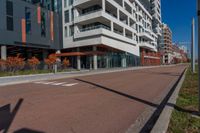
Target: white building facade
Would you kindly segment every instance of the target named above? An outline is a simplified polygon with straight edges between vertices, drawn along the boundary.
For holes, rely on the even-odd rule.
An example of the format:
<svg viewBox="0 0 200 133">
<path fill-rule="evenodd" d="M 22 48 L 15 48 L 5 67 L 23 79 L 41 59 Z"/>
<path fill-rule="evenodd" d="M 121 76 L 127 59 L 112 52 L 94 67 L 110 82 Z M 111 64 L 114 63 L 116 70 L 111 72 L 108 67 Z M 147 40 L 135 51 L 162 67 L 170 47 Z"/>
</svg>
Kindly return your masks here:
<svg viewBox="0 0 200 133">
<path fill-rule="evenodd" d="M 62 0 L 62 34 L 63 44 L 61 52 L 64 53 L 68 52 L 69 53 L 71 52 L 73 56 L 69 57 L 74 67 L 75 66 L 79 69 L 92 69 L 103 68 L 124 67 L 128 67 L 141 65 L 141 51 L 148 53 L 157 53 L 158 39 L 161 33 L 160 32 L 161 15 L 160 10 L 160 0 L 154 0 L 149 1 L 150 6 L 149 10 L 144 3 L 138 0 Z"/>
</svg>

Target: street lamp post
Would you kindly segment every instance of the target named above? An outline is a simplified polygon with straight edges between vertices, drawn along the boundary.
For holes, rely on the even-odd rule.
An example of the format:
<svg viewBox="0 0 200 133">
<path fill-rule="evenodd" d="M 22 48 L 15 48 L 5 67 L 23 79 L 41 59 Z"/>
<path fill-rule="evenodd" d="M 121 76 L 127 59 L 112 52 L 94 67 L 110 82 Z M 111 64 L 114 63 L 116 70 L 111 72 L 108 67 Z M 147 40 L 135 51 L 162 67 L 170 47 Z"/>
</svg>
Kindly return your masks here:
<svg viewBox="0 0 200 133">
<path fill-rule="evenodd" d="M 193 17 L 192 24 L 191 30 L 192 28 L 191 32 L 192 30 L 192 35 L 191 38 L 192 36 L 191 41 L 192 41 L 191 44 L 191 64 L 192 72 L 195 73 L 195 20 Z"/>
<path fill-rule="evenodd" d="M 197 1 L 198 9 L 197 14 L 198 12 L 198 71 L 199 73 L 197 74 L 200 74 L 200 1 L 198 0 Z M 200 111 L 200 77 L 199 75 L 198 81 L 199 95 L 199 113 Z"/>
</svg>

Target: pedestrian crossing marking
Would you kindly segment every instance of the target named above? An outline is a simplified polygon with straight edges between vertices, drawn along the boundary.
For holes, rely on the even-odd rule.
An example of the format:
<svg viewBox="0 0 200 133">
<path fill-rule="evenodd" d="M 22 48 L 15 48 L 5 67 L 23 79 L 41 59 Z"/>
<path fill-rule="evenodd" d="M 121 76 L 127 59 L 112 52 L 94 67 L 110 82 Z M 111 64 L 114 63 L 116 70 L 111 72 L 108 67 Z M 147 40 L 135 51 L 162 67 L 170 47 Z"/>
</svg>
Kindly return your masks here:
<svg viewBox="0 0 200 133">
<path fill-rule="evenodd" d="M 66 82 L 63 82 L 59 83 L 54 83 L 50 85 L 53 85 L 58 86 L 59 85 L 66 84 Z"/>
<path fill-rule="evenodd" d="M 70 84 L 69 84 L 61 85 L 67 87 L 73 86 L 79 84 L 77 83 L 72 83 Z"/>
<path fill-rule="evenodd" d="M 69 87 L 77 85 L 79 83 L 68 83 L 67 85 L 67 82 L 62 82 L 50 81 L 52 82 L 48 81 L 40 81 L 36 82 L 33 83 L 37 84 L 50 85 L 54 86 L 58 86 Z"/>
<path fill-rule="evenodd" d="M 46 85 L 56 83 L 54 82 L 45 82 L 47 83 L 41 83 Z"/>
</svg>

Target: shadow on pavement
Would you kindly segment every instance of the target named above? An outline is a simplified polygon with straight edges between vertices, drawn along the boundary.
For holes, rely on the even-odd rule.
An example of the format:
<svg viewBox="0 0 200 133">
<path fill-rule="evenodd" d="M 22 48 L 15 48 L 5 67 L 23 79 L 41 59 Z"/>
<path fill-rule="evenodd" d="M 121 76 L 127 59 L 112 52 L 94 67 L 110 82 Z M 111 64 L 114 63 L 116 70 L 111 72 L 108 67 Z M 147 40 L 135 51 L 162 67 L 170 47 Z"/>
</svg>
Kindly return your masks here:
<svg viewBox="0 0 200 133">
<path fill-rule="evenodd" d="M 19 130 L 18 130 L 13 133 L 46 133 L 44 132 L 38 131 L 30 129 L 24 128 Z"/>
<path fill-rule="evenodd" d="M 198 116 L 199 118 L 200 114 L 198 111 L 196 111 L 190 110 L 182 108 L 176 105 L 171 103 L 167 103 L 168 106 L 172 107 L 176 110 L 184 113 L 188 113 L 194 116 Z"/>
<path fill-rule="evenodd" d="M 90 84 L 105 90 L 108 91 L 110 91 L 111 92 L 125 97 L 131 99 L 142 103 L 153 107 L 157 107 L 159 105 L 156 104 L 142 99 L 129 95 L 122 92 L 117 91 L 106 87 L 102 86 L 98 84 L 87 81 L 80 79 L 75 79 L 77 80 L 85 83 Z"/>
<path fill-rule="evenodd" d="M 0 107 L 0 131 L 4 130 L 3 131 L 3 133 L 7 133 L 9 128 L 13 121 L 17 113 L 20 108 L 21 105 L 23 101 L 23 99 L 19 99 L 17 103 L 12 112 L 11 111 L 11 106 L 12 105 L 8 104 L 2 107 Z"/>
<path fill-rule="evenodd" d="M 181 75 L 172 75 L 175 76 L 179 76 L 178 80 L 176 82 L 173 86 L 172 88 L 164 98 L 161 103 L 160 105 L 144 100 L 127 94 L 111 89 L 97 84 L 95 83 L 89 82 L 91 81 L 87 81 L 80 79 L 76 79 L 76 80 L 93 85 L 100 88 L 111 92 L 128 98 L 142 103 L 156 108 L 156 109 L 151 116 L 144 125 L 140 131 L 140 133 L 149 133 L 153 128 L 159 117 L 163 110 L 166 105 L 167 105 L 168 101 L 175 90 L 179 82 L 184 74 L 184 73 L 186 69 L 185 68 Z M 172 74 L 169 73 L 159 73 L 161 74 L 170 75 Z"/>
<path fill-rule="evenodd" d="M 180 75 L 178 79 L 171 89 L 162 101 L 161 103 L 154 112 L 148 120 L 140 131 L 140 133 L 146 133 L 151 132 L 151 131 L 156 123 L 165 106 L 166 106 L 171 96 L 175 90 L 178 84 L 183 76 L 185 71 L 186 71 L 186 68 L 185 68 L 181 75 Z"/>
</svg>

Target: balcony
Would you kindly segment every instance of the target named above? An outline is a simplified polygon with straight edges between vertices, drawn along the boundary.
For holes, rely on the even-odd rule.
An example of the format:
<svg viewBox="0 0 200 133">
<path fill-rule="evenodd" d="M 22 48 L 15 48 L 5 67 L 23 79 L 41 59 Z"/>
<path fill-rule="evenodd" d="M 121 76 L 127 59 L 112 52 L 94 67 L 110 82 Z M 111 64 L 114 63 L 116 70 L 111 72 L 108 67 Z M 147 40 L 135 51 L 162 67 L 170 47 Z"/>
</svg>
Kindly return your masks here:
<svg viewBox="0 0 200 133">
<path fill-rule="evenodd" d="M 76 6 L 84 4 L 90 2 L 92 0 L 75 0 L 74 3 L 74 7 L 76 7 Z"/>
<path fill-rule="evenodd" d="M 142 12 L 138 11 L 137 13 L 136 11 L 136 14 L 142 17 L 143 17 L 143 16 Z"/>
<path fill-rule="evenodd" d="M 139 36 L 145 39 L 152 41 L 154 41 L 154 38 L 147 32 L 143 32 L 139 33 Z"/>
<path fill-rule="evenodd" d="M 155 51 L 156 47 L 155 49 L 155 45 L 154 47 L 150 42 L 141 42 L 139 43 L 140 47 L 154 51 Z"/>
<path fill-rule="evenodd" d="M 85 28 L 80 29 L 80 32 L 83 32 L 97 29 L 103 28 L 104 29 L 111 30 L 111 28 L 102 24 L 103 25 L 98 25 Z"/>
<path fill-rule="evenodd" d="M 84 14 L 82 14 L 77 17 L 75 17 L 74 22 L 75 24 L 78 23 L 91 20 L 100 18 L 102 15 L 103 17 L 102 13 L 103 13 L 102 9 L 98 10 L 95 10 L 88 12 Z"/>
</svg>

